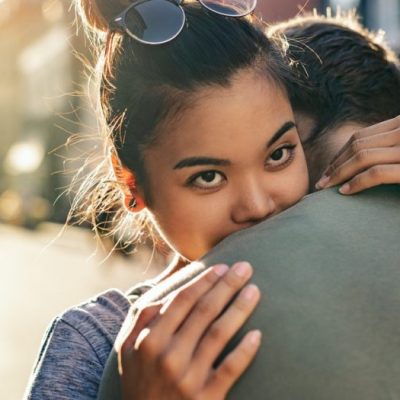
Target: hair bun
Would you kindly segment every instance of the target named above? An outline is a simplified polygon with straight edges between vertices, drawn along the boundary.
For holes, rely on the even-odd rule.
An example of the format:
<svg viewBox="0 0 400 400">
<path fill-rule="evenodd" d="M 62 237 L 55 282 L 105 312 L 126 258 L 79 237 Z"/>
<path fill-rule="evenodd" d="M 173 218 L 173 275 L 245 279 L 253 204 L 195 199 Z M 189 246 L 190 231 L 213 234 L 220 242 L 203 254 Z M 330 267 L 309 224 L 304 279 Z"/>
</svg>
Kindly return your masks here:
<svg viewBox="0 0 400 400">
<path fill-rule="evenodd" d="M 109 21 L 120 13 L 127 7 L 132 4 L 130 0 L 75 0 L 77 9 L 83 21 L 89 28 L 100 31 L 105 32 L 109 29 Z"/>
</svg>

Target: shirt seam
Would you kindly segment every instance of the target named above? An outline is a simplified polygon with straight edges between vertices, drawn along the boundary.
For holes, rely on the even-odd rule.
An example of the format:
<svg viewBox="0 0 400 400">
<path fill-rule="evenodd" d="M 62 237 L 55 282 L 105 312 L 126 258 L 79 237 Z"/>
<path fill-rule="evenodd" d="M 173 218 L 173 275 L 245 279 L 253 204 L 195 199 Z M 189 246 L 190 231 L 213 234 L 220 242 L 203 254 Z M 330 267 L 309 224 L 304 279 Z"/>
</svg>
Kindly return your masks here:
<svg viewBox="0 0 400 400">
<path fill-rule="evenodd" d="M 60 318 L 60 322 L 62 322 L 71 328 L 79 334 L 85 341 L 90 347 L 96 356 L 97 360 L 101 366 L 102 364 L 101 360 L 95 348 L 94 347 L 82 332 L 77 328 L 62 318 Z"/>
</svg>

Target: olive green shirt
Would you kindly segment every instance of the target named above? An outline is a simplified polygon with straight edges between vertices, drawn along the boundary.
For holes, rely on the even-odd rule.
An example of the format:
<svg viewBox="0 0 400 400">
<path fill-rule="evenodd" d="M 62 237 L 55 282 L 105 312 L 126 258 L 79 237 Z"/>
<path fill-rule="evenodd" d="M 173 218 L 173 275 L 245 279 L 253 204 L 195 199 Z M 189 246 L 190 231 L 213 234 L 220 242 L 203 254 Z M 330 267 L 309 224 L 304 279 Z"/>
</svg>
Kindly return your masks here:
<svg viewBox="0 0 400 400">
<path fill-rule="evenodd" d="M 219 244 L 202 260 L 204 265 L 195 264 L 184 269 L 168 280 L 145 294 L 140 301 L 144 303 L 158 299 L 183 283 L 209 265 L 219 262 L 231 264 L 239 260 L 246 260 L 252 263 L 255 273 L 253 280 L 261 289 L 262 299 L 256 311 L 226 351 L 250 329 L 257 328 L 263 332 L 262 345 L 255 361 L 230 392 L 228 399 L 307 400 L 379 400 L 400 399 L 400 185 L 375 188 L 355 196 L 341 196 L 336 189 L 325 190 L 308 196 L 297 205 L 261 224 L 233 235 Z M 106 365 L 98 399 L 121 399 L 115 356 L 112 352 Z"/>
</svg>

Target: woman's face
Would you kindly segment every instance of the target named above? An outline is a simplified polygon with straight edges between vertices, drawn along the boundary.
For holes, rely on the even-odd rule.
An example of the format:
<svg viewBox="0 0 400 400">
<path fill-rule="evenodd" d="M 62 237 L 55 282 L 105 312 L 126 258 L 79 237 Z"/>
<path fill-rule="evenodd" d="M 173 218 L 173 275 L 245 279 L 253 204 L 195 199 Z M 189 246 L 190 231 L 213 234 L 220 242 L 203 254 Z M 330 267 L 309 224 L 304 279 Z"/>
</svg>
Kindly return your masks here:
<svg viewBox="0 0 400 400">
<path fill-rule="evenodd" d="M 158 141 L 145 151 L 144 156 L 151 202 L 148 207 L 168 243 L 182 255 L 191 260 L 199 258 L 228 235 L 258 223 L 284 210 L 297 202 L 306 194 L 308 186 L 308 175 L 305 159 L 296 128 L 292 111 L 284 93 L 276 85 L 249 72 L 244 72 L 237 75 L 230 87 L 204 89 L 193 106 L 182 114 L 178 120 L 162 133 Z"/>
</svg>

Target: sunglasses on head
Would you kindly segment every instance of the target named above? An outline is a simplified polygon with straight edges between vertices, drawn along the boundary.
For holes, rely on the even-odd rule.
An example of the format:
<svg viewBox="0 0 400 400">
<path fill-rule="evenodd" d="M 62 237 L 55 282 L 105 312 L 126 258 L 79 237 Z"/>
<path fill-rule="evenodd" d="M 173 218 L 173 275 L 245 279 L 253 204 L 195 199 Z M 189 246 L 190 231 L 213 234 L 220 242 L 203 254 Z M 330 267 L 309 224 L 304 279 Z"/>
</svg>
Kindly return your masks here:
<svg viewBox="0 0 400 400">
<path fill-rule="evenodd" d="M 185 13 L 182 7 L 183 0 L 136 0 L 126 9 L 111 21 L 110 25 L 110 29 L 125 32 L 133 38 L 141 43 L 155 45 L 166 43 L 171 41 L 179 35 L 183 28 L 186 20 Z M 198 0 L 206 9 L 220 15 L 230 17 L 241 17 L 250 14 L 256 8 L 257 0 Z"/>
</svg>

